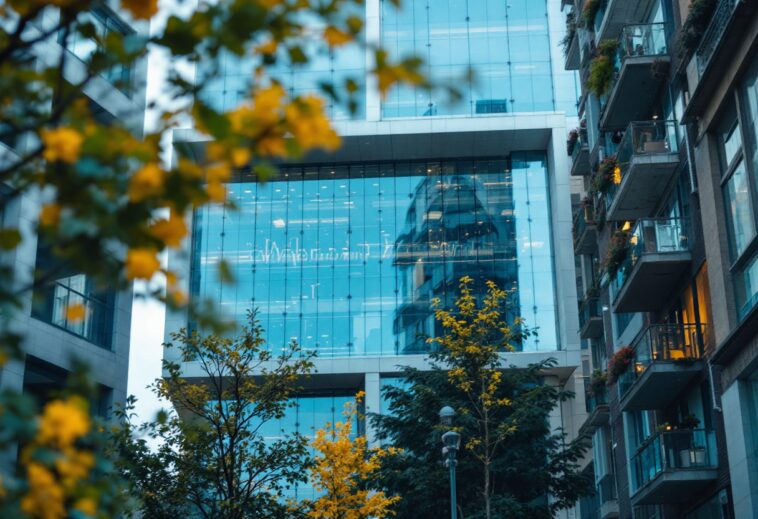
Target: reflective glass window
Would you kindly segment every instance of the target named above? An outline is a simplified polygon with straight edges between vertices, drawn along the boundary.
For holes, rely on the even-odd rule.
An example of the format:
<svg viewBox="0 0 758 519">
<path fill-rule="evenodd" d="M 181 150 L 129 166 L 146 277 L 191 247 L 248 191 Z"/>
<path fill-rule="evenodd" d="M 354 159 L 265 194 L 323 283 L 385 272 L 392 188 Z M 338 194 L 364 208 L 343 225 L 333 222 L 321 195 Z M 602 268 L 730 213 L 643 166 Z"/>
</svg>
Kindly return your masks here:
<svg viewBox="0 0 758 519">
<path fill-rule="evenodd" d="M 424 339 L 439 332 L 431 310 L 432 299 L 439 298 L 448 306 L 454 301 L 459 278 L 472 276 L 477 292 L 484 292 L 486 279 L 515 291 L 509 302 L 509 320 L 520 314 L 537 333 L 516 347 L 525 351 L 558 350 L 552 243 L 545 154 L 520 152 L 509 157 L 478 160 L 293 167 L 284 168 L 277 179 L 264 184 L 242 181 L 229 184 L 229 195 L 238 211 L 211 205 L 196 213 L 192 285 L 194 294 L 215 300 L 228 317 L 242 321 L 248 308 L 257 308 L 271 348 L 280 349 L 293 340 L 322 356 L 389 355 L 424 352 L 429 346 Z M 236 274 L 237 284 L 225 285 L 218 282 L 217 263 L 224 258 Z"/>
<path fill-rule="evenodd" d="M 473 2 L 458 0 L 405 0 L 398 8 L 388 1 L 382 2 L 381 34 L 383 44 L 393 56 L 402 57 L 416 55 L 425 59 L 426 75 L 436 83 L 451 83 L 463 94 L 459 101 L 451 103 L 444 92 L 405 87 L 395 88 L 383 102 L 383 117 L 405 117 L 516 112 L 553 111 L 555 107 L 551 66 L 550 43 L 546 2 L 531 0 L 485 0 Z M 468 71 L 474 69 L 474 79 L 468 80 Z"/>
</svg>

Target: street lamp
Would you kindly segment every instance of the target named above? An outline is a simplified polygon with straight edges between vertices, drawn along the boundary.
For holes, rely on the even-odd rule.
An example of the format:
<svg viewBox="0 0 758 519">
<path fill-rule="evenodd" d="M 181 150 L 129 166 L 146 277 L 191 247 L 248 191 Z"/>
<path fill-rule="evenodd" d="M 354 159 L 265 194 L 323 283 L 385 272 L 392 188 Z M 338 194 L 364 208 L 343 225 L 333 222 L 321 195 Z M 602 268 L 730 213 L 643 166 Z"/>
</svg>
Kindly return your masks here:
<svg viewBox="0 0 758 519">
<path fill-rule="evenodd" d="M 449 430 L 442 435 L 442 440 L 443 446 L 442 453 L 445 460 L 445 466 L 449 468 L 450 480 L 451 516 L 451 519 L 457 519 L 456 479 L 455 478 L 456 454 L 460 447 L 461 436 L 457 431 Z M 456 414 L 454 409 L 449 406 L 445 406 L 440 410 L 439 415 L 441 424 L 447 427 L 452 427 L 454 418 Z"/>
</svg>

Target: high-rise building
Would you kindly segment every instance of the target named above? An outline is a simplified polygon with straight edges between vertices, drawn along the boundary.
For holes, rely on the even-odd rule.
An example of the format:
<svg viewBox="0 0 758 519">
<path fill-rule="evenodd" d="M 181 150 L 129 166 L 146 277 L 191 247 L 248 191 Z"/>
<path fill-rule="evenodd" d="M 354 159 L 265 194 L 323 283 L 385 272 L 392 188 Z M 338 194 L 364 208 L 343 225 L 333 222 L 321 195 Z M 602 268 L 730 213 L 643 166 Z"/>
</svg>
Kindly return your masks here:
<svg viewBox="0 0 758 519">
<path fill-rule="evenodd" d="M 329 111 L 344 144 L 336 153 L 313 153 L 299 162 L 283 164 L 277 176 L 262 185 L 245 170 L 227 187 L 236 211 L 215 204 L 197 211 L 191 221 L 191 238 L 183 250 L 169 256 L 169 267 L 183 274 L 192 297 L 213 299 L 226 317 L 240 319 L 251 309 L 257 309 L 270 348 L 276 351 L 293 340 L 316 353 L 316 372 L 295 408 L 275 427 L 308 433 L 339 416 L 344 401 L 364 389 L 369 413 L 382 410 L 381 387 L 396 382 L 401 366 L 427 367 L 425 338 L 439 331 L 430 308 L 433 297 L 452 303 L 460 277 L 471 276 L 479 292 L 487 279 L 513 291 L 510 318 L 520 315 L 537 332 L 506 357 L 509 364 L 520 366 L 554 357 L 558 366 L 545 373 L 546 382 L 577 390 L 581 382 L 574 373 L 580 359 L 569 189 L 569 162 L 565 153 L 566 115 L 576 114 L 577 74 L 564 71 L 560 43 L 566 32 L 559 0 L 483 0 L 475 2 L 404 0 L 399 10 L 389 1 L 369 0 L 364 5 L 365 39 L 385 46 L 393 56 L 420 55 L 426 60 L 426 72 L 434 81 L 457 80 L 462 99 L 451 103 L 442 95 L 408 87 L 396 88 L 383 101 L 368 73 L 367 52 L 357 47 L 331 52 L 322 41 L 310 42 L 314 60 L 306 66 L 279 69 L 278 77 L 292 94 L 317 90 L 320 80 L 354 77 L 361 90 L 355 114 L 336 104 Z M 199 66 L 196 79 L 204 83 L 203 100 L 218 108 L 230 109 L 244 97 L 254 62 L 222 57 L 219 64 Z M 179 153 L 201 154 L 207 142 L 191 129 L 174 132 L 174 144 Z M 577 413 L 569 402 L 552 414 L 553 424 L 576 434 L 584 409 Z M 186 313 L 168 313 L 166 334 L 190 325 Z M 217 266 L 223 258 L 231 267 L 237 283 L 227 286 L 218 281 Z M 186 377 L 202 376 L 198 366 L 184 365 Z M 470 66 L 477 73 L 474 80 L 464 79 Z"/>
<path fill-rule="evenodd" d="M 755 429 L 755 277 L 753 273 L 756 240 L 755 181 L 756 88 L 758 16 L 755 2 L 730 0 L 566 0 L 568 33 L 566 67 L 579 72 L 583 85 L 579 103 L 579 126 L 568 134 L 571 175 L 583 179 L 583 187 L 574 197 L 574 238 L 580 299 L 580 335 L 592 354 L 585 369 L 588 415 L 581 432 L 592 438 L 594 452 L 586 470 L 594 474 L 597 492 L 580 504 L 582 518 L 758 518 Z"/>
<path fill-rule="evenodd" d="M 94 382 L 99 385 L 99 395 L 93 407 L 95 413 L 106 415 L 113 404 L 126 400 L 132 294 L 131 289 L 117 292 L 101 289 L 85 274 L 62 265 L 51 252 L 51 245 L 39 240 L 36 231 L 39 212 L 46 199 L 46 193 L 29 189 L 20 196 L 5 198 L 0 216 L 0 225 L 19 229 L 24 239 L 16 249 L 1 256 L 0 261 L 12 268 L 15 288 L 21 294 L 22 308 L 14 314 L 10 325 L 23 336 L 24 360 L 10 360 L 0 371 L 0 387 L 33 394 L 42 404 L 63 387 L 74 362 L 78 359 L 89 363 Z M 100 122 L 125 127 L 137 135 L 142 135 L 145 106 L 146 59 L 129 68 L 120 66 L 91 79 L 83 94 L 94 117 Z M 62 39 L 54 35 L 37 43 L 31 48 L 30 57 L 40 64 L 40 69 L 67 53 L 63 74 L 66 81 L 76 85 L 87 75 L 85 63 L 96 50 L 98 42 L 75 33 L 63 48 Z M 116 8 L 114 2 L 105 2 L 82 15 L 78 23 L 92 23 L 103 42 L 110 32 L 147 35 L 148 23 L 131 20 Z M 36 146 L 30 135 L 23 134 L 0 143 L 0 160 L 8 162 Z M 29 23 L 24 36 L 34 37 L 35 32 L 41 34 L 54 28 L 58 22 L 58 12 L 46 9 L 43 15 Z M 66 311 L 71 305 L 82 305 L 85 309 L 84 319 L 70 320 Z M 0 198 L 10 192 L 9 186 L 0 186 Z"/>
</svg>

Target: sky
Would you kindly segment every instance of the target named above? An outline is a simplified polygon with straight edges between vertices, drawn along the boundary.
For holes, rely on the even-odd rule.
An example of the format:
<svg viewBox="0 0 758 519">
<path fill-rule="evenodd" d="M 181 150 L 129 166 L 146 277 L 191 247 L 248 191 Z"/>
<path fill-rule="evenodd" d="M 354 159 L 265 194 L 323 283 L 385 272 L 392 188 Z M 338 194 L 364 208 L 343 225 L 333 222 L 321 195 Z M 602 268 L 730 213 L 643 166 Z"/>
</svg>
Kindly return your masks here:
<svg viewBox="0 0 758 519">
<path fill-rule="evenodd" d="M 135 297 L 132 310 L 131 337 L 127 393 L 137 397 L 136 412 L 138 421 L 152 420 L 161 408 L 169 408 L 170 404 L 159 400 L 148 388 L 161 375 L 162 345 L 164 338 L 165 307 L 161 302 L 138 296 L 146 292 L 147 284 L 139 281 L 134 288 Z M 145 118 L 145 130 L 149 131 L 155 128 L 161 110 L 173 108 L 164 90 L 168 60 L 166 55 L 153 47 L 149 49 L 147 88 L 147 104 L 156 103 L 156 109 L 148 108 Z M 159 13 L 151 22 L 151 33 L 155 34 L 163 28 L 169 15 L 174 14 L 182 15 L 191 11 L 196 2 L 192 0 L 160 0 L 159 5 Z M 167 165 L 171 162 L 170 134 L 163 142 L 165 152 L 162 158 Z M 156 279 L 151 282 L 150 289 L 165 287 L 165 280 Z M 166 258 L 164 254 L 161 259 L 165 267 Z"/>
</svg>

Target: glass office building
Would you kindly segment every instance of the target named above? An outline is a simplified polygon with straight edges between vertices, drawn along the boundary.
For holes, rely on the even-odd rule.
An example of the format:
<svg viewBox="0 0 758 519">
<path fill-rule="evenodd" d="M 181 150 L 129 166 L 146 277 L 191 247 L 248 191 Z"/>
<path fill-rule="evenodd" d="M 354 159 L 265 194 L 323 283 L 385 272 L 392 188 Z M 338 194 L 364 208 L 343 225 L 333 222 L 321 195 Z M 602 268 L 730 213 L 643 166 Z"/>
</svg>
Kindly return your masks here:
<svg viewBox="0 0 758 519">
<path fill-rule="evenodd" d="M 211 298 L 230 320 L 242 321 L 248 310 L 257 309 L 269 348 L 278 352 L 295 339 L 305 350 L 316 351 L 315 373 L 307 380 L 296 407 L 264 434 L 275 438 L 281 431 L 309 433 L 327 419 L 337 418 L 346 397 L 364 390 L 366 412 L 383 412 L 381 385 L 397 383 L 401 365 L 427 369 L 428 337 L 440 333 L 431 304 L 436 297 L 448 308 L 456 300 L 460 277 L 471 276 L 476 294 L 484 294 L 487 279 L 510 291 L 507 319 L 521 316 L 536 333 L 515 346 L 519 352 L 507 355 L 508 365 L 522 366 L 555 357 L 558 366 L 548 376 L 571 391 L 567 378 L 580 360 L 569 195 L 568 162 L 565 148 L 567 99 L 576 99 L 572 74 L 555 74 L 564 64 L 558 47 L 566 26 L 560 15 L 560 0 L 461 1 L 457 0 L 403 0 L 400 11 L 388 0 L 370 0 L 365 3 L 366 36 L 400 57 L 418 53 L 429 62 L 427 73 L 436 81 L 454 80 L 474 67 L 477 78 L 457 84 L 462 97 L 456 103 L 422 89 L 398 88 L 382 99 L 367 75 L 371 54 L 353 47 L 335 53 L 313 38 L 315 61 L 303 66 L 280 61 L 277 76 L 292 95 L 317 91 L 319 81 L 353 78 L 360 87 L 357 112 L 352 115 L 336 102 L 329 109 L 344 142 L 334 153 L 315 153 L 281 166 L 276 177 L 263 184 L 243 171 L 227 186 L 231 208 L 218 205 L 203 207 L 192 218 L 192 238 L 186 249 L 169 256 L 169 264 L 185 274 L 193 298 Z M 244 98 L 256 60 L 222 56 L 215 77 L 204 76 L 215 64 L 203 63 L 196 72 L 204 85 L 202 99 L 219 110 L 231 109 Z M 206 142 L 194 132 L 175 132 L 176 147 L 201 157 Z M 188 325 L 187 313 L 167 313 L 166 335 Z M 217 266 L 222 260 L 230 265 L 236 282 L 220 283 Z M 197 365 L 183 365 L 188 377 L 204 376 Z M 308 497 L 308 485 L 299 485 L 296 495 Z"/>
<path fill-rule="evenodd" d="M 289 167 L 282 170 L 278 180 L 263 185 L 243 179 L 229 186 L 229 195 L 238 209 L 216 206 L 203 209 L 195 218 L 192 280 L 193 292 L 218 302 L 226 315 L 242 320 L 249 309 L 257 309 L 272 348 L 279 348 L 294 340 L 321 356 L 388 355 L 425 352 L 425 338 L 439 332 L 432 313 L 432 299 L 439 298 L 448 306 L 453 303 L 461 276 L 473 277 L 477 290 L 483 293 L 486 279 L 513 291 L 509 319 L 519 315 L 540 332 L 516 347 L 526 351 L 557 350 L 554 279 L 545 157 L 544 153 L 516 153 L 509 157 L 491 159 Z M 221 259 L 232 265 L 237 284 L 221 285 L 216 274 Z"/>
<path fill-rule="evenodd" d="M 444 115 L 468 115 L 496 113 L 553 111 L 555 107 L 551 69 L 550 43 L 547 16 L 547 2 L 531 0 L 483 0 L 466 2 L 458 0 L 404 0 L 398 9 L 390 0 L 382 2 L 381 36 L 383 46 L 394 56 L 418 55 L 424 59 L 427 76 L 440 83 L 453 85 L 461 95 L 461 100 L 449 103 L 442 91 L 435 92 L 409 87 L 395 89 L 382 106 L 383 117 L 410 117 Z M 471 69 L 474 77 L 468 78 Z"/>
</svg>

